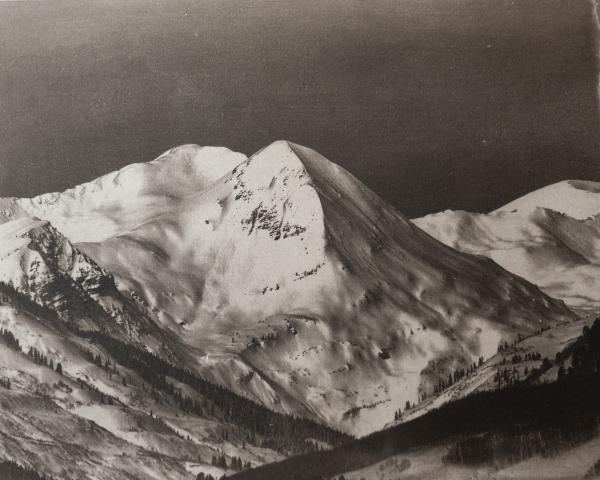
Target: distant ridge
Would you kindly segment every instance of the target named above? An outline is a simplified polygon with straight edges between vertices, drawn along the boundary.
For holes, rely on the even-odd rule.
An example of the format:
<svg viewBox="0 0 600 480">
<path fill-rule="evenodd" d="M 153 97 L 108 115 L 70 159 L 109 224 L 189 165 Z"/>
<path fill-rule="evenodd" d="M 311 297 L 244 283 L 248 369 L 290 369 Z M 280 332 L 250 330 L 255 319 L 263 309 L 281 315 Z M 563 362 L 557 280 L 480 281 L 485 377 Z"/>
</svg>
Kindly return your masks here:
<svg viewBox="0 0 600 480">
<path fill-rule="evenodd" d="M 549 295 L 562 299 L 571 306 L 588 310 L 600 308 L 600 183 L 581 180 L 566 180 L 540 189 L 515 200 L 487 215 L 460 211 L 446 211 L 415 219 L 414 224 L 442 242 L 464 252 L 487 256 L 508 270 L 538 285 Z"/>
<path fill-rule="evenodd" d="M 600 214 L 600 183 L 586 180 L 566 180 L 539 189 L 515 200 L 491 213 L 508 212 L 516 210 L 523 215 L 531 214 L 537 208 L 547 208 L 567 215 L 576 219 L 585 219 Z"/>
</svg>

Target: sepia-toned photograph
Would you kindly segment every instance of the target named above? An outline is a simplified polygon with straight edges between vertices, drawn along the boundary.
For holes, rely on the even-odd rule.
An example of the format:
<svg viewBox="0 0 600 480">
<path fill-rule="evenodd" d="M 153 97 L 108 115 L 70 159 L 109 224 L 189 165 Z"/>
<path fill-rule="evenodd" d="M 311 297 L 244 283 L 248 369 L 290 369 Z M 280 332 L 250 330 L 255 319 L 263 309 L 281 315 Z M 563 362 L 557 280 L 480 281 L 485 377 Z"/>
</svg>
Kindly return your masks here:
<svg viewBox="0 0 600 480">
<path fill-rule="evenodd" d="M 0 480 L 600 480 L 600 4 L 593 0 L 0 0 Z"/>
</svg>

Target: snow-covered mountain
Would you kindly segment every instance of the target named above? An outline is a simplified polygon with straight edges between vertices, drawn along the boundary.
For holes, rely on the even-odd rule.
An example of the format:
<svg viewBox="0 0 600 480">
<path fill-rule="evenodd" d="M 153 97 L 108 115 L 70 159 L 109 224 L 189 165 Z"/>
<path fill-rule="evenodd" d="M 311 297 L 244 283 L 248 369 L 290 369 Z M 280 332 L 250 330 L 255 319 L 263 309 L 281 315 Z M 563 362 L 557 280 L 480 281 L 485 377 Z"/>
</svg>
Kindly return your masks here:
<svg viewBox="0 0 600 480">
<path fill-rule="evenodd" d="M 169 212 L 189 195 L 201 190 L 245 160 L 245 156 L 225 148 L 211 147 L 200 148 L 193 145 L 184 145 L 165 153 L 151 162 L 134 164 L 63 192 L 44 194 L 31 199 L 0 199 L 0 218 L 17 218 L 25 214 L 49 221 L 74 243 L 85 241 L 100 241 L 128 231 L 163 212 Z"/>
<path fill-rule="evenodd" d="M 530 214 L 539 208 L 554 210 L 576 219 L 586 219 L 597 216 L 600 212 L 600 183 L 586 180 L 566 180 L 541 188 L 521 197 L 494 211 L 493 213 L 515 211 L 525 216 Z"/>
<path fill-rule="evenodd" d="M 47 194 L 31 199 L 4 199 L 1 205 L 7 228 L 23 215 L 48 221 L 104 270 L 112 274 L 121 293 L 145 306 L 160 325 L 186 345 L 200 372 L 231 389 L 252 397 L 272 409 L 310 416 L 349 432 L 361 434 L 382 427 L 405 400 L 414 401 L 455 367 L 494 353 L 499 342 L 573 316 L 563 303 L 544 295 L 537 287 L 508 273 L 486 257 L 466 255 L 445 246 L 423 232 L 347 172 L 310 149 L 279 140 L 249 158 L 225 149 L 190 146 L 176 148 L 147 164 L 137 164 L 62 193 Z"/>
<path fill-rule="evenodd" d="M 557 183 L 528 194 L 489 214 L 482 214 L 459 211 L 446 211 L 413 220 L 416 225 L 447 245 L 462 251 L 487 256 L 511 272 L 522 277 L 539 286 L 551 296 L 562 299 L 570 306 L 589 309 L 600 306 L 600 183 L 572 180 Z"/>
<path fill-rule="evenodd" d="M 233 459 L 242 458 L 245 465 L 255 466 L 283 458 L 282 454 L 264 445 L 264 437 L 246 425 L 229 421 L 224 414 L 229 405 L 226 399 L 200 388 L 192 382 L 163 378 L 159 368 L 145 369 L 138 349 L 123 343 L 118 352 L 90 339 L 73 334 L 50 316 L 51 310 L 35 308 L 9 288 L 0 286 L 0 414 L 0 462 L 10 459 L 52 478 L 73 478 L 85 480 L 142 479 L 189 479 L 199 472 L 209 473 L 217 478 L 240 469 L 239 464 L 233 467 Z M 214 457 L 226 459 L 228 468 L 211 464 Z M 252 409 L 247 409 L 245 416 L 252 418 Z M 280 451 L 286 452 L 287 446 L 282 443 Z M 0 478 L 4 472 L 0 466 Z"/>
<path fill-rule="evenodd" d="M 0 281 L 27 295 L 39 305 L 51 308 L 65 321 L 71 321 L 79 326 L 112 331 L 137 339 L 143 332 L 148 330 L 140 312 L 117 290 L 113 276 L 94 262 L 90 257 L 80 251 L 47 221 L 24 217 L 0 225 Z"/>
</svg>

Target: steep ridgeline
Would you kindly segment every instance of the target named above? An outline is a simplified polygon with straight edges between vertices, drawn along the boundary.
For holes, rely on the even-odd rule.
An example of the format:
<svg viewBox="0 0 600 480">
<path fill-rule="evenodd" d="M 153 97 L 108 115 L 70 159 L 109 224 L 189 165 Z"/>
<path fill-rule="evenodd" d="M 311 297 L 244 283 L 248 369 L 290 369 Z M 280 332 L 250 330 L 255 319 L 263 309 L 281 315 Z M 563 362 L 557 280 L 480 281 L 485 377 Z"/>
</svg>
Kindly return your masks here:
<svg viewBox="0 0 600 480">
<path fill-rule="evenodd" d="M 49 220 L 101 266 L 114 274 L 121 292 L 138 292 L 162 326 L 185 342 L 196 361 L 194 368 L 221 385 L 249 396 L 278 411 L 303 414 L 349 432 L 361 434 L 382 427 L 399 407 L 428 393 L 449 371 L 495 352 L 499 342 L 572 317 L 563 303 L 547 297 L 535 286 L 513 276 L 485 257 L 466 255 L 445 246 L 424 233 L 346 171 L 310 149 L 279 140 L 248 159 L 228 151 L 187 146 L 169 152 L 150 164 L 136 165 L 73 190 L 29 200 L 13 200 L 13 204 L 33 215 Z M 157 164 L 169 172 L 167 176 L 152 175 Z"/>
<path fill-rule="evenodd" d="M 166 152 L 151 162 L 133 164 L 61 193 L 47 193 L 31 199 L 20 199 L 12 198 L 0 199 L 0 223 L 3 217 L 13 219 L 28 215 L 49 221 L 74 243 L 85 241 L 98 241 L 123 233 L 157 215 L 174 209 L 188 196 L 208 186 L 247 158 L 243 155 L 224 148 L 186 145 Z"/>
<path fill-rule="evenodd" d="M 534 283 L 551 296 L 562 299 L 570 306 L 585 309 L 597 309 L 600 305 L 600 183 L 573 180 L 554 184 L 531 193 L 489 214 L 472 213 L 461 211 L 446 211 L 414 220 L 415 224 L 445 244 L 464 252 L 485 255 L 513 273 Z"/>
<path fill-rule="evenodd" d="M 148 333 L 150 325 L 130 301 L 121 294 L 116 287 L 113 276 L 94 262 L 90 257 L 80 251 L 48 222 L 29 218 L 21 218 L 0 225 L 0 281 L 11 285 L 18 291 L 26 294 L 39 305 L 48 307 L 57 312 L 63 321 L 75 321 L 79 326 L 116 332 L 137 339 L 141 333 Z"/>
</svg>

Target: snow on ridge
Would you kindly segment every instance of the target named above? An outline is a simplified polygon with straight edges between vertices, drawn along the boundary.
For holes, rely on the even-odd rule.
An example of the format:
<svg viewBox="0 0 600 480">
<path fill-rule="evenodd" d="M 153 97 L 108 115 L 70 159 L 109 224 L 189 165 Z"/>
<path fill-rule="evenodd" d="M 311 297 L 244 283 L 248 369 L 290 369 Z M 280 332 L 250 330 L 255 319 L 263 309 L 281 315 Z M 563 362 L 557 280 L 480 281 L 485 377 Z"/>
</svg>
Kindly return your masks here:
<svg viewBox="0 0 600 480">
<path fill-rule="evenodd" d="M 541 207 L 551 209 L 577 219 L 585 219 L 600 214 L 600 183 L 586 180 L 565 180 L 539 189 L 514 200 L 490 213 L 497 214 L 504 212 L 511 212 L 515 211 L 524 216 L 531 214 L 536 208 Z"/>
<path fill-rule="evenodd" d="M 154 160 L 146 163 L 135 163 L 60 193 L 54 192 L 40 195 L 36 197 L 10 200 L 4 199 L 13 210 L 17 209 L 30 215 L 48 220 L 74 243 L 100 241 L 125 232 L 132 227 L 169 210 L 172 206 L 184 200 L 187 196 L 196 194 L 208 188 L 217 180 L 245 160 L 247 156 L 222 147 L 202 147 L 195 145 L 185 145 L 167 151 Z"/>
<path fill-rule="evenodd" d="M 600 195 L 600 183 L 582 180 L 565 180 L 534 191 L 488 214 L 449 210 L 414 219 L 413 223 L 438 240 L 460 251 L 487 256 L 509 271 L 539 286 L 550 296 L 563 300 L 572 307 L 588 309 L 600 305 Z"/>
<path fill-rule="evenodd" d="M 165 180 L 158 175 L 166 172 L 162 169 L 168 169 L 171 177 L 178 172 L 173 171 L 174 167 L 184 170 L 185 175 L 200 176 L 215 177 L 214 169 L 221 170 L 220 177 L 236 165 L 244 160 L 246 156 L 223 147 L 201 146 L 194 144 L 186 144 L 171 149 L 163 153 L 151 161 L 130 164 L 118 170 L 110 172 L 92 180 L 73 187 L 61 192 L 49 192 L 30 198 L 18 199 L 23 206 L 28 205 L 28 201 L 39 208 L 49 208 L 64 199 L 74 199 L 96 193 L 106 188 L 113 188 L 124 187 L 128 189 L 147 187 L 149 182 Z"/>
</svg>

